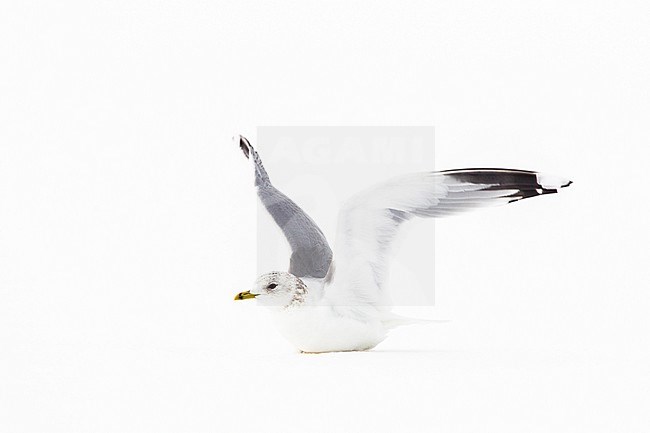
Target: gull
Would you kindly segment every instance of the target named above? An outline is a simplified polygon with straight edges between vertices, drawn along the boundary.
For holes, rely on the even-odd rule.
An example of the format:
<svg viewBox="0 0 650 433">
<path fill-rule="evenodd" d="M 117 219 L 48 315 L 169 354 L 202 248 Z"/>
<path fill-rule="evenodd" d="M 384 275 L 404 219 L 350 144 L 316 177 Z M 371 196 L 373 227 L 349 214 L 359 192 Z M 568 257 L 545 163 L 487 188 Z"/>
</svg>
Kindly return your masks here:
<svg viewBox="0 0 650 433">
<path fill-rule="evenodd" d="M 246 158 L 253 163 L 257 194 L 263 205 L 283 233 L 291 248 L 288 272 L 281 271 L 266 273 L 257 278 L 251 290 L 238 293 L 234 300 L 255 299 L 258 304 L 268 307 L 280 332 L 296 349 L 306 353 L 370 350 L 384 340 L 390 330 L 398 326 L 428 321 L 403 317 L 392 313 L 388 305 L 386 286 L 391 244 L 402 224 L 416 217 L 444 217 L 483 207 L 512 203 L 526 198 L 555 193 L 573 182 L 558 177 L 525 170 L 483 168 L 433 171 L 403 175 L 371 187 L 347 200 L 340 210 L 336 238 L 336 254 L 332 251 L 325 236 L 311 217 L 293 201 L 273 186 L 258 153 L 244 136 L 239 136 L 239 145 Z"/>
</svg>

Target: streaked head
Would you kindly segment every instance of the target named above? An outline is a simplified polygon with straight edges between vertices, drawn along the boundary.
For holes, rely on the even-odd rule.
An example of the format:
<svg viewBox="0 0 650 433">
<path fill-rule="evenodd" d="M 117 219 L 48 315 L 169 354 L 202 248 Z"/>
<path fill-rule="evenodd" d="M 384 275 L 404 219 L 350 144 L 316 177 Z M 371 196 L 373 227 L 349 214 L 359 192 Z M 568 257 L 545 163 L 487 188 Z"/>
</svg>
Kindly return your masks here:
<svg viewBox="0 0 650 433">
<path fill-rule="evenodd" d="M 301 279 L 287 272 L 271 272 L 260 276 L 255 282 L 252 290 L 239 293 L 235 296 L 235 300 L 242 300 L 256 298 L 260 305 L 269 306 L 288 306 L 294 303 L 301 303 L 305 298 L 307 291 L 307 287 Z"/>
</svg>

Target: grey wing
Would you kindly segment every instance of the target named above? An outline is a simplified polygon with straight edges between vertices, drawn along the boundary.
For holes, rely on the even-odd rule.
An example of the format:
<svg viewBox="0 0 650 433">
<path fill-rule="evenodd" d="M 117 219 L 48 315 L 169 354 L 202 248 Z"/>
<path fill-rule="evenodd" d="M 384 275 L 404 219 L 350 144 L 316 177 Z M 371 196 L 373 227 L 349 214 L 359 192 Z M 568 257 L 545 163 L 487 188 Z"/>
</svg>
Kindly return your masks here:
<svg viewBox="0 0 650 433">
<path fill-rule="evenodd" d="M 332 260 L 332 251 L 323 233 L 312 219 L 293 201 L 273 186 L 258 154 L 245 137 L 240 136 L 240 147 L 246 157 L 252 160 L 255 170 L 255 184 L 259 198 L 266 209 L 276 223 L 280 227 L 292 250 L 290 261 L 289 272 L 299 277 L 325 278 Z"/>
</svg>

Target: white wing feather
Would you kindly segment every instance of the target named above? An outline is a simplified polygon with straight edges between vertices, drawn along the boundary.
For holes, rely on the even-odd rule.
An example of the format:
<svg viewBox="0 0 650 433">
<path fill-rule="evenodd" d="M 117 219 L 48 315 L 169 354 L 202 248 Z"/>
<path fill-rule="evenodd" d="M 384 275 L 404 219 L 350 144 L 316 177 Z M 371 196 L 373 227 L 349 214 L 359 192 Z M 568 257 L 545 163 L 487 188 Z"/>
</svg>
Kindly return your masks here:
<svg viewBox="0 0 650 433">
<path fill-rule="evenodd" d="M 383 287 L 387 277 L 390 246 L 401 224 L 413 217 L 442 217 L 482 207 L 504 204 L 539 195 L 557 192 L 562 187 L 567 186 L 572 182 L 528 171 L 497 169 L 466 169 L 440 172 L 420 173 L 399 177 L 373 187 L 356 195 L 346 202 L 339 214 L 334 260 L 326 280 L 324 302 L 331 305 L 384 305 L 387 301 Z M 552 184 L 549 179 L 556 180 Z"/>
</svg>

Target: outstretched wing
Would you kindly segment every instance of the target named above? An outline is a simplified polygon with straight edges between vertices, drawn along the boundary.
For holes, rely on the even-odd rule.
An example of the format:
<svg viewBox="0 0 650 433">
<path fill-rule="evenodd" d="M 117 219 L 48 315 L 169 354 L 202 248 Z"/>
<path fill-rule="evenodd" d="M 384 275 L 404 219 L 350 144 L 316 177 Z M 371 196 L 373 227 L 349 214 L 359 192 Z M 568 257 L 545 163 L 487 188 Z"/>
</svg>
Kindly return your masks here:
<svg viewBox="0 0 650 433">
<path fill-rule="evenodd" d="M 555 193 L 561 188 L 570 185 L 569 181 L 530 171 L 502 169 L 463 169 L 421 173 L 399 177 L 371 188 L 351 198 L 340 211 L 338 224 L 335 262 L 325 292 L 328 302 L 337 305 L 375 305 L 386 301 L 382 287 L 387 277 L 389 248 L 401 224 L 414 217 L 443 217 L 482 207 L 504 204 L 539 195 Z"/>
<path fill-rule="evenodd" d="M 273 186 L 258 154 L 245 137 L 240 136 L 240 146 L 245 156 L 253 161 L 255 170 L 255 184 L 259 198 L 266 209 L 283 232 L 292 250 L 290 261 L 289 272 L 299 277 L 324 278 L 328 272 L 332 258 L 332 252 L 323 233 L 312 219 L 294 202 Z"/>
</svg>

